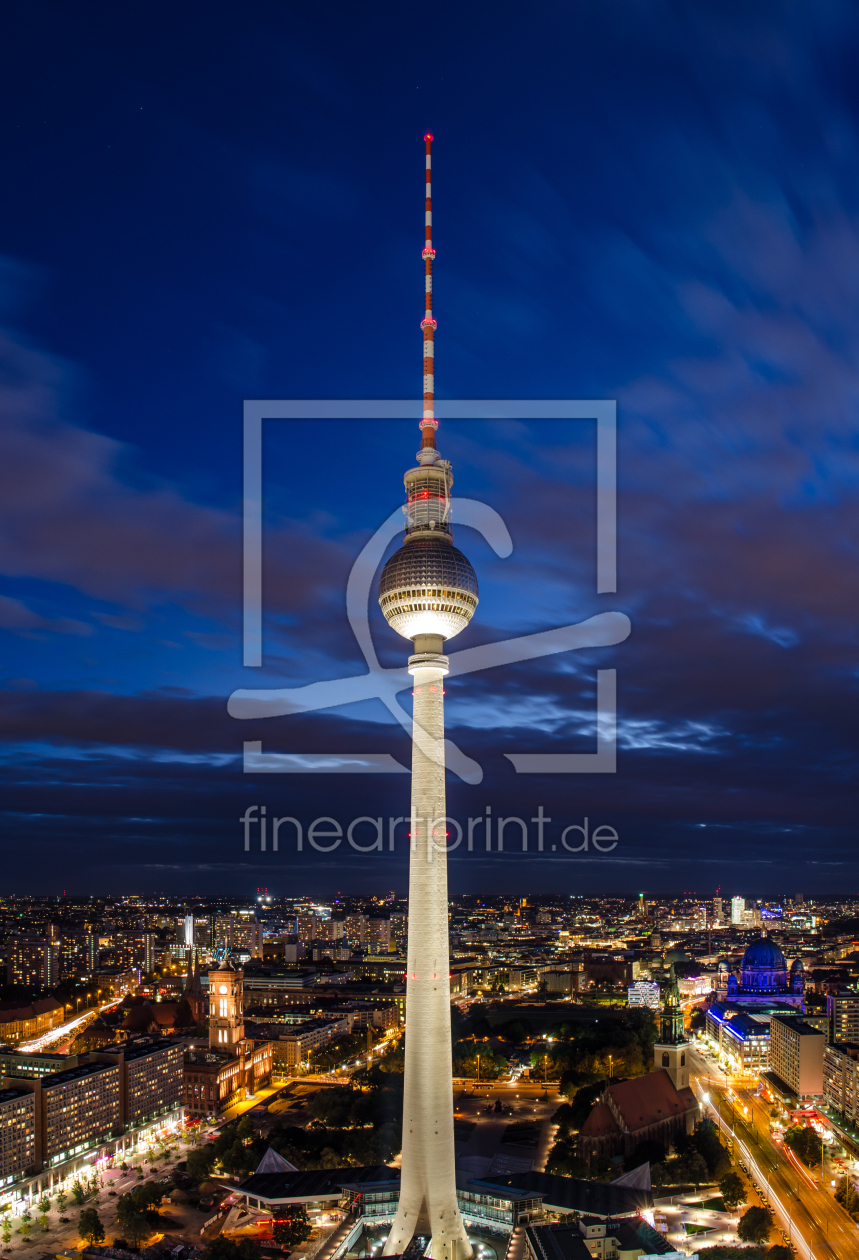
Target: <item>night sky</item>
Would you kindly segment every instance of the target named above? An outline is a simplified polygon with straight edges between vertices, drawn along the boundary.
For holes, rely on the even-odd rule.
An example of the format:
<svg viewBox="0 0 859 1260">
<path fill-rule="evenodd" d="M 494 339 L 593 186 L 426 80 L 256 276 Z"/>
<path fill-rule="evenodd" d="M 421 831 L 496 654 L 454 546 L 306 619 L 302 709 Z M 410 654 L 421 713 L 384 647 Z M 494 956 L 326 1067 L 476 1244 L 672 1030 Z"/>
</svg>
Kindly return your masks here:
<svg viewBox="0 0 859 1260">
<path fill-rule="evenodd" d="M 595 594 L 595 426 L 584 421 L 450 420 L 438 434 L 461 494 L 494 506 L 511 531 L 513 554 L 499 558 L 472 528 L 455 533 L 482 586 L 478 615 L 450 652 L 620 611 L 633 623 L 627 642 L 449 679 L 448 735 L 483 772 L 479 785 L 448 774 L 450 815 L 551 816 L 544 852 L 481 852 L 451 855 L 453 892 L 697 892 L 747 895 L 856 890 L 857 529 L 859 353 L 859 13 L 855 4 L 586 2 L 518 4 L 51 3 L 6 4 L 0 23 L 0 128 L 4 191 L 0 204 L 0 657 L 5 892 L 325 893 L 406 890 L 407 848 L 401 830 L 394 853 L 297 850 L 286 825 L 278 854 L 244 851 L 241 816 L 249 804 L 300 820 L 403 816 L 409 808 L 406 774 L 242 774 L 242 741 L 281 753 L 386 753 L 408 766 L 408 736 L 378 699 L 265 721 L 237 722 L 226 713 L 231 691 L 351 677 L 367 668 L 346 618 L 346 578 L 361 548 L 396 507 L 420 437 L 413 421 L 269 421 L 265 428 L 264 667 L 242 667 L 241 412 L 245 398 L 414 398 L 421 392 L 423 132 L 433 131 L 437 392 L 441 398 L 617 399 L 619 444 L 618 593 Z M 618 774 L 517 776 L 505 752 L 593 752 L 596 670 L 618 670 Z M 619 833 L 612 853 L 561 851 L 559 829 L 588 820 Z M 381 661 L 396 667 L 409 651 L 372 608 L 371 625 Z"/>
</svg>

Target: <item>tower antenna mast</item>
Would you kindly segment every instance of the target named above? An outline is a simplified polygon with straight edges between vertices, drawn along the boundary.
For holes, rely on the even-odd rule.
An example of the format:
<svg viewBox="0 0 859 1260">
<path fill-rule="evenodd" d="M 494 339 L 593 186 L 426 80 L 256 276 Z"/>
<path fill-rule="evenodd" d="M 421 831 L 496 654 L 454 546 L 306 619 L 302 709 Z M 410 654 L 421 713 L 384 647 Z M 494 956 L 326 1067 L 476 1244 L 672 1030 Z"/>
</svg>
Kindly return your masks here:
<svg viewBox="0 0 859 1260">
<path fill-rule="evenodd" d="M 425 243 L 422 255 L 425 266 L 425 313 L 421 325 L 423 332 L 423 411 L 420 426 L 422 433 L 422 445 L 418 458 L 420 463 L 433 463 L 436 458 L 435 433 L 438 427 L 434 407 L 434 334 L 438 323 L 433 316 L 433 263 L 435 252 L 432 243 L 431 149 L 433 137 L 429 131 L 424 137 L 426 149 Z"/>
</svg>

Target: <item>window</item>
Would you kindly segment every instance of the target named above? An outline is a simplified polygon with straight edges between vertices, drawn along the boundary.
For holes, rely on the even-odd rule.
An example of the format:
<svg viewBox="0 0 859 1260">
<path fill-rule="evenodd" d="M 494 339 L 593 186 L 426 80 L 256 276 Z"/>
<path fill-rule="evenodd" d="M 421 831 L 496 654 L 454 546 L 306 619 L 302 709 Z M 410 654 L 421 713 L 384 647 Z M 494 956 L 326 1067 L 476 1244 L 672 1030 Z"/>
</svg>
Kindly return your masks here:
<svg viewBox="0 0 859 1260">
<path fill-rule="evenodd" d="M 669 1067 L 669 1056 L 668 1052 L 663 1052 L 662 1057 L 662 1067 Z"/>
<path fill-rule="evenodd" d="M 685 1066 L 686 1058 L 685 1051 L 681 1052 L 680 1067 Z"/>
</svg>

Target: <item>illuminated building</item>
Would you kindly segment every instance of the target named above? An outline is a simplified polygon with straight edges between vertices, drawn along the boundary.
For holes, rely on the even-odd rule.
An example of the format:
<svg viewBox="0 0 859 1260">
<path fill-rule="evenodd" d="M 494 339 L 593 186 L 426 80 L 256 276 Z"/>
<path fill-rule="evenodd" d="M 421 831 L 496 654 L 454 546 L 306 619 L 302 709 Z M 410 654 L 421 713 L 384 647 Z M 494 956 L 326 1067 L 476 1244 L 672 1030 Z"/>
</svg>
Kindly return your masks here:
<svg viewBox="0 0 859 1260">
<path fill-rule="evenodd" d="M 820 1096 L 823 1092 L 823 1057 L 825 1037 L 822 1031 L 807 1024 L 799 1015 L 773 1014 L 770 1024 L 770 1070 L 798 1098 Z"/>
<path fill-rule="evenodd" d="M 825 1104 L 837 1112 L 843 1122 L 855 1129 L 859 1124 L 859 1044 L 848 1042 L 825 1045 L 823 1060 L 823 1090 Z"/>
<path fill-rule="evenodd" d="M 245 955 L 249 958 L 263 958 L 263 925 L 257 920 L 254 912 L 239 912 L 230 916 L 220 916 L 214 922 L 214 944 L 216 949 L 228 949 Z"/>
<path fill-rule="evenodd" d="M 185 1057 L 185 1105 L 190 1114 L 216 1116 L 233 1104 L 255 1094 L 259 1088 L 270 1083 L 272 1068 L 272 1047 L 269 1041 L 258 1042 L 245 1036 L 244 1015 L 244 973 L 226 956 L 218 968 L 209 972 L 209 1049 L 193 1046 Z"/>
<path fill-rule="evenodd" d="M 638 980 L 628 987 L 628 1007 L 633 1008 L 640 1008 L 659 1009 L 660 985 L 654 981 Z"/>
<path fill-rule="evenodd" d="M 773 941 L 763 936 L 749 944 L 742 961 L 739 982 L 724 961 L 719 963 L 715 990 L 718 1000 L 746 1007 L 758 1004 L 782 1003 L 803 1010 L 803 968 L 800 960 L 796 958 L 789 970 L 783 953 Z"/>
<path fill-rule="evenodd" d="M 38 1037 L 61 1025 L 64 1021 L 65 1013 L 63 1004 L 53 997 L 45 997 L 26 1004 L 14 1002 L 0 1004 L 0 1043 L 12 1045 Z"/>
<path fill-rule="evenodd" d="M 859 1043 L 859 993 L 855 990 L 845 990 L 834 993 L 828 993 L 826 998 L 829 1027 L 829 1035 L 828 1040 L 832 1043 Z"/>
<path fill-rule="evenodd" d="M 34 1194 L 50 1189 L 56 1179 L 63 1179 L 86 1159 L 122 1152 L 145 1127 L 157 1121 L 161 1124 L 181 1119 L 183 1047 L 178 1042 L 161 1039 L 157 1042 L 123 1042 L 83 1055 L 5 1053 L 0 1058 L 2 1089 L 0 1093 L 0 1157 L 10 1152 L 1 1180 L 9 1187 L 30 1176 Z"/>
<path fill-rule="evenodd" d="M 714 1001 L 706 1013 L 706 1034 L 736 1073 L 757 1074 L 770 1068 L 770 1022 L 773 1014 L 792 1014 L 791 1008 L 779 1003 L 754 1004 L 748 1008 L 737 1004 Z"/>
<path fill-rule="evenodd" d="M 35 1098 L 32 1092 L 24 1088 L 13 1086 L 0 1089 L 0 1188 L 10 1185 L 24 1170 L 34 1165 L 36 1156 Z"/>
<path fill-rule="evenodd" d="M 50 988 L 60 981 L 62 948 L 59 940 L 42 937 L 36 934 L 12 934 L 7 944 L 7 983 Z"/>
</svg>

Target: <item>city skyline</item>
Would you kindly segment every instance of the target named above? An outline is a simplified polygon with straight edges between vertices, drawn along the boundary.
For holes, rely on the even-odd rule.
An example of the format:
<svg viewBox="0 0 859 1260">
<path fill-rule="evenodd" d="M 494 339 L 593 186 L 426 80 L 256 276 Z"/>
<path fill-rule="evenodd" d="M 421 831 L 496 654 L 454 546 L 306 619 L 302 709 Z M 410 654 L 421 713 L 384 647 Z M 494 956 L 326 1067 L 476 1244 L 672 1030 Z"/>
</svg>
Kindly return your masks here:
<svg viewBox="0 0 859 1260">
<path fill-rule="evenodd" d="M 567 893 L 742 886 L 751 897 L 774 887 L 857 888 L 852 560 L 856 547 L 854 259 L 859 251 L 855 102 L 850 87 L 859 20 L 845 4 L 778 19 L 760 9 L 688 15 L 681 30 L 670 4 L 642 4 L 623 21 L 598 6 L 491 24 L 466 13 L 418 70 L 413 55 L 426 33 L 414 14 L 376 25 L 345 11 L 333 28 L 312 13 L 232 25 L 212 14 L 201 58 L 198 23 L 179 13 L 166 40 L 157 18 L 130 41 L 122 15 L 69 17 L 40 3 L 8 15 L 3 140 L 10 188 L 0 224 L 3 384 L 0 390 L 0 627 L 6 889 L 12 893 L 295 886 L 314 893 L 406 886 L 407 844 L 361 854 L 346 837 L 354 819 L 399 819 L 408 811 L 405 775 L 243 775 L 242 741 L 261 741 L 269 752 L 386 755 L 408 765 L 408 736 L 377 700 L 266 723 L 234 721 L 226 698 L 243 686 L 295 687 L 358 674 L 365 666 L 345 613 L 347 577 L 362 548 L 393 510 L 408 421 L 363 420 L 359 452 L 350 420 L 273 422 L 266 435 L 264 668 L 241 666 L 241 414 L 245 398 L 413 398 L 419 407 L 413 268 L 422 172 L 413 144 L 428 128 L 444 143 L 436 170 L 439 236 L 437 397 L 618 400 L 618 593 L 595 594 L 593 426 L 571 421 L 450 419 L 444 446 L 469 494 L 500 514 L 514 549 L 500 557 L 473 528 L 462 532 L 481 582 L 481 617 L 458 640 L 464 650 L 618 610 L 632 622 L 628 641 L 448 679 L 447 732 L 484 778 L 457 786 L 457 818 L 520 818 L 530 834 L 523 855 L 515 823 L 488 855 L 480 832 L 450 856 L 451 890 L 561 887 Z M 597 670 L 617 670 L 618 758 L 616 775 L 517 776 L 510 752 L 592 752 Z M 277 854 L 239 821 L 250 809 L 300 821 L 304 849 L 284 826 Z M 342 828 L 341 846 L 326 856 L 305 838 L 319 817 Z M 618 835 L 609 852 L 571 845 L 584 822 Z M 400 665 L 376 607 L 370 627 L 384 667 Z M 540 852 L 535 821 L 553 819 Z"/>
</svg>

